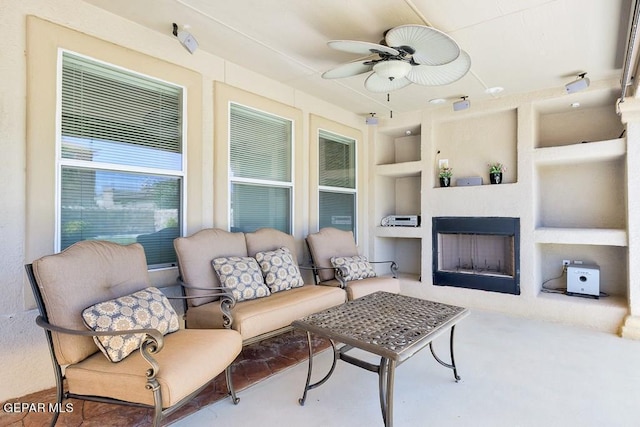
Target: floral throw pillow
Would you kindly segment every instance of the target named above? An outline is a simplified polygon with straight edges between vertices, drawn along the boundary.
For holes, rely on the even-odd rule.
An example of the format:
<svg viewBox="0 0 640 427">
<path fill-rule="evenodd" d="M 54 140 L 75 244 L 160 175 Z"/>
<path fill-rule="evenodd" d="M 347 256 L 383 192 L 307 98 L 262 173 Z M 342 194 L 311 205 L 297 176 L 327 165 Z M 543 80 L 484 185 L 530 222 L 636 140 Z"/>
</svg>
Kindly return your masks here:
<svg viewBox="0 0 640 427">
<path fill-rule="evenodd" d="M 154 287 L 149 287 L 135 293 L 107 301 L 95 304 L 83 310 L 82 316 L 85 324 L 89 329 L 96 331 L 123 331 L 137 329 L 156 329 L 164 335 L 179 330 L 179 323 L 178 316 L 165 295 L 158 289 Z M 140 347 L 145 334 L 128 334 L 126 335 L 94 337 L 95 343 L 110 361 L 119 362 Z"/>
<path fill-rule="evenodd" d="M 236 301 L 241 301 L 270 296 L 270 289 L 265 285 L 261 271 L 255 259 L 250 257 L 224 257 L 214 259 L 212 262 L 213 267 L 220 280 L 221 286 L 225 287 L 230 289 Z"/>
<path fill-rule="evenodd" d="M 302 286 L 304 283 L 299 269 L 293 258 L 291 253 L 288 248 L 284 247 L 273 251 L 258 252 L 255 256 L 256 260 L 260 266 L 266 284 L 273 293 Z"/>
<path fill-rule="evenodd" d="M 353 256 L 349 257 L 332 257 L 331 262 L 334 268 L 339 268 L 346 272 L 344 279 L 347 281 L 359 280 L 372 277 L 376 277 L 376 273 L 372 266 L 364 256 Z"/>
</svg>

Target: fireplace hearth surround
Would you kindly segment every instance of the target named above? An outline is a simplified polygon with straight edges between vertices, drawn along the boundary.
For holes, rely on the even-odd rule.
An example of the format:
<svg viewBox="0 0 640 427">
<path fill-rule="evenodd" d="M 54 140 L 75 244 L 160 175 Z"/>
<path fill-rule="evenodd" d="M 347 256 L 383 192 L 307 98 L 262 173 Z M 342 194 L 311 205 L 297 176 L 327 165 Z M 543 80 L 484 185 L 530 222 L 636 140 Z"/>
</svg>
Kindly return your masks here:
<svg viewBox="0 0 640 427">
<path fill-rule="evenodd" d="M 520 218 L 504 217 L 434 217 L 432 221 L 433 285 L 450 286 L 520 295 L 520 265 L 519 261 L 520 231 Z"/>
</svg>

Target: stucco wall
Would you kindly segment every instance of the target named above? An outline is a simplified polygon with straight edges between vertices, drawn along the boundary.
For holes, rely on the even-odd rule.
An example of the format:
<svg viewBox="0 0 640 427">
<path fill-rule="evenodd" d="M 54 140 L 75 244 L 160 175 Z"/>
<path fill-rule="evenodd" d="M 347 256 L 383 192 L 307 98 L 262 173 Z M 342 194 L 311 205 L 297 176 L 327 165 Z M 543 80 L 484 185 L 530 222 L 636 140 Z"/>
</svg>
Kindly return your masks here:
<svg viewBox="0 0 640 427">
<path fill-rule="evenodd" d="M 0 2 L 0 26 L 3 30 L 3 42 L 0 47 L 0 148 L 4 154 L 0 177 L 0 273 L 1 294 L 0 301 L 0 401 L 54 386 L 54 380 L 43 332 L 35 323 L 36 312 L 23 265 L 53 249 L 50 233 L 54 221 L 50 206 L 45 206 L 46 212 L 41 212 L 30 196 L 27 176 L 34 176 L 27 169 L 32 159 L 28 157 L 28 129 L 34 130 L 34 124 L 30 122 L 28 103 L 32 86 L 28 83 L 27 50 L 27 16 L 33 16 L 65 31 L 74 31 L 74 40 L 91 39 L 101 41 L 113 55 L 145 55 L 139 57 L 176 65 L 192 71 L 199 76 L 201 91 L 197 97 L 201 118 L 191 142 L 199 145 L 187 148 L 198 153 L 197 159 L 190 159 L 192 166 L 198 170 L 197 179 L 189 180 L 189 206 L 188 233 L 200 228 L 219 225 L 215 213 L 214 168 L 214 81 L 220 81 L 300 110 L 302 120 L 301 145 L 308 146 L 310 114 L 314 114 L 358 130 L 365 136 L 363 118 L 324 102 L 199 50 L 196 55 L 189 55 L 169 33 L 161 34 L 148 30 L 77 0 L 9 0 Z M 152 274 L 152 281 L 159 286 L 172 286 L 178 271 L 170 269 Z M 296 218 L 294 227 L 300 240 L 309 229 L 307 210 Z M 33 80 L 52 78 L 46 71 L 35 68 L 32 74 Z M 301 173 L 296 184 L 305 187 L 309 185 L 309 177 Z M 366 151 L 361 149 L 362 174 L 366 174 Z M 308 206 L 308 192 L 301 191 L 301 205 Z M 54 135 L 41 134 L 38 138 L 50 138 L 50 143 L 55 144 Z M 56 111 L 50 111 L 49 124 L 54 119 Z M 51 44 L 59 42 L 52 34 Z M 306 151 L 303 158 L 308 161 L 310 154 Z M 366 194 L 360 203 L 366 203 Z M 27 226 L 27 217 L 33 222 Z M 368 145 L 362 140 L 360 147 Z"/>
</svg>

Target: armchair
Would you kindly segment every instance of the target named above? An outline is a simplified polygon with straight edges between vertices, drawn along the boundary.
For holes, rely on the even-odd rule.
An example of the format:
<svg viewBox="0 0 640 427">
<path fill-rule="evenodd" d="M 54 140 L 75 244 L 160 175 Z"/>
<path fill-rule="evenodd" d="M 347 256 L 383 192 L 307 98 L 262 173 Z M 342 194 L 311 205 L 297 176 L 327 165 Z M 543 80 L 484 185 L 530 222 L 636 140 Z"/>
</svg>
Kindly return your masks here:
<svg viewBox="0 0 640 427">
<path fill-rule="evenodd" d="M 232 330 L 181 330 L 175 313 L 163 294 L 152 287 L 148 274 L 144 249 L 137 243 L 126 246 L 104 241 L 81 241 L 59 253 L 43 257 L 25 266 L 40 314 L 35 322 L 45 330 L 56 379 L 58 407 L 62 407 L 63 399 L 72 398 L 145 407 L 153 410 L 153 425 L 158 427 L 163 419 L 199 393 L 221 372 L 225 372 L 229 393 L 235 404 L 237 400 L 230 375 L 230 365 L 241 351 L 242 341 L 240 334 Z M 88 329 L 87 313 L 98 313 L 101 325 L 113 314 L 114 306 L 122 311 L 113 319 L 111 330 Z M 108 349 L 120 352 L 126 347 L 131 353 L 114 363 L 103 347 L 105 337 L 118 339 Z M 145 319 L 126 307 L 149 307 Z M 131 312 L 130 327 L 123 327 L 120 314 Z M 160 324 L 172 328 L 142 327 L 137 325 L 157 325 L 156 319 L 161 319 Z M 129 347 L 132 338 L 138 337 L 139 347 Z M 56 425 L 59 413 L 54 413 L 51 425 Z M 140 306 L 126 305 L 131 300 Z M 157 317 L 148 318 L 149 313 Z"/>
<path fill-rule="evenodd" d="M 384 291 L 394 293 L 400 293 L 400 286 L 397 277 L 397 265 L 395 261 L 369 261 L 365 258 L 358 255 L 358 251 L 352 231 L 345 231 L 330 227 L 326 227 L 317 232 L 307 236 L 306 241 L 310 254 L 315 273 L 316 284 L 333 285 L 338 286 L 346 290 L 348 299 L 352 300 L 377 291 Z M 372 265 L 389 263 L 390 275 L 377 276 Z"/>
</svg>

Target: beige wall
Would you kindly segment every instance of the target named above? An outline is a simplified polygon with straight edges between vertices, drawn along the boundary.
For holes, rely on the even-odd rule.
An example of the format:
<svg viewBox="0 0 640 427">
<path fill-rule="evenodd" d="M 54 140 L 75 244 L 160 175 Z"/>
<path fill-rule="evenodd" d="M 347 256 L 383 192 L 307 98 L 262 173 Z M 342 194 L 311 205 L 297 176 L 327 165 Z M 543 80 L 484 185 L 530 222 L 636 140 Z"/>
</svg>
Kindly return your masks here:
<svg viewBox="0 0 640 427">
<path fill-rule="evenodd" d="M 2 292 L 0 299 L 0 355 L 0 401 L 54 386 L 54 380 L 43 332 L 35 324 L 36 313 L 23 265 L 53 250 L 54 232 L 55 169 L 56 65 L 58 48 L 64 48 L 185 86 L 188 94 L 187 189 L 187 234 L 204 227 L 228 225 L 225 160 L 221 158 L 226 144 L 219 118 L 218 91 L 240 96 L 250 104 L 257 103 L 294 112 L 296 123 L 296 198 L 294 232 L 302 250 L 302 238 L 312 226 L 309 206 L 315 190 L 311 187 L 310 168 L 298 166 L 310 163 L 310 116 L 321 117 L 358 133 L 363 133 L 363 118 L 233 64 L 200 50 L 190 56 L 169 33 L 163 34 L 148 30 L 77 0 L 59 0 L 47 2 L 36 0 L 10 0 L 0 2 L 0 26 L 4 34 L 4 42 L 0 46 L 0 147 L 3 153 L 3 164 L 0 176 L 0 265 Z M 161 286 L 174 284 L 178 271 L 171 269 L 152 273 L 152 281 Z"/>
</svg>

